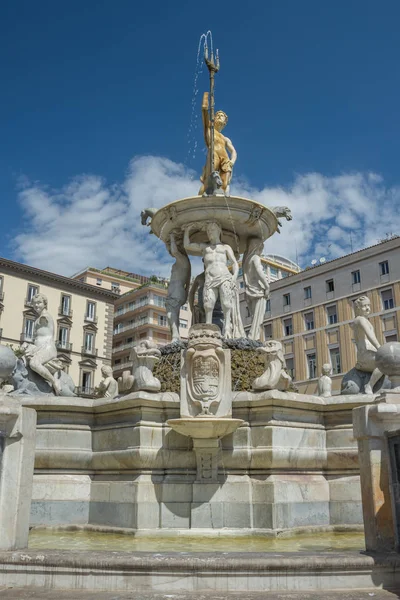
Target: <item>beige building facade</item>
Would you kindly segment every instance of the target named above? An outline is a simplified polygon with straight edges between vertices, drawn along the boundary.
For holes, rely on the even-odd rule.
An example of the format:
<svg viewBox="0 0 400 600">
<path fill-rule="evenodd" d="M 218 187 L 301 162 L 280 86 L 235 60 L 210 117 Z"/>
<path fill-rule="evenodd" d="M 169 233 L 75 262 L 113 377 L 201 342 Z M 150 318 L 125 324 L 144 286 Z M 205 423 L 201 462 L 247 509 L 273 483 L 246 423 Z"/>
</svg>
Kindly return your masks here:
<svg viewBox="0 0 400 600">
<path fill-rule="evenodd" d="M 151 280 L 149 277 L 125 271 L 108 266 L 103 269 L 97 269 L 97 268 L 89 266 L 73 275 L 72 278 L 84 283 L 95 286 L 101 289 L 110 290 L 118 294 L 123 294 L 133 289 L 137 288 Z"/>
<path fill-rule="evenodd" d="M 399 321 L 400 301 L 400 236 L 360 251 L 305 270 L 271 283 L 271 295 L 267 303 L 264 326 L 265 339 L 277 339 L 282 342 L 288 369 L 301 393 L 316 394 L 317 382 L 323 364 L 330 363 L 332 367 L 333 393 L 339 393 L 342 376 L 356 364 L 356 350 L 353 338 L 352 323 L 354 319 L 353 301 L 364 293 L 371 301 L 371 320 L 380 343 L 400 340 Z M 245 329 L 249 329 L 251 322 L 243 291 L 241 297 L 241 311 Z"/>
<path fill-rule="evenodd" d="M 119 377 L 123 371 L 131 367 L 130 354 L 131 348 L 142 340 L 147 339 L 153 340 L 159 347 L 171 342 L 171 336 L 167 320 L 166 308 L 167 284 L 149 281 L 138 288 L 125 293 L 116 300 L 115 306 L 113 351 L 113 363 L 114 377 Z M 179 329 L 181 338 L 187 338 L 192 316 L 186 303 L 181 309 L 180 314 L 180 325 Z"/>
<path fill-rule="evenodd" d="M 55 322 L 55 337 L 59 358 L 65 366 L 65 370 L 72 378 L 80 395 L 91 395 L 102 378 L 100 370 L 103 364 L 111 365 L 114 304 L 117 295 L 110 290 L 102 289 L 65 277 L 5 259 L 0 258 L 0 342 L 5 345 L 9 344 L 16 348 L 25 341 L 32 341 L 34 323 L 36 315 L 32 308 L 31 301 L 35 294 L 42 293 L 48 298 L 48 309 Z"/>
</svg>

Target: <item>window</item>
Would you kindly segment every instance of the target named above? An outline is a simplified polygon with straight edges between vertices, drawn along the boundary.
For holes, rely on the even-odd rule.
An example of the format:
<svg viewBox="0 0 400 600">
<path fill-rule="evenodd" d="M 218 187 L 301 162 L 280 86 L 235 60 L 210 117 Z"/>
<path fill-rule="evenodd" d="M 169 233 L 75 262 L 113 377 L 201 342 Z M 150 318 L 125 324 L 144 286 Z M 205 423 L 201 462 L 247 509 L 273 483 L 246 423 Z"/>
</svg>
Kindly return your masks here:
<svg viewBox="0 0 400 600">
<path fill-rule="evenodd" d="M 181 308 L 181 310 L 188 311 L 188 304 L 184 304 Z"/>
<path fill-rule="evenodd" d="M 284 359 L 286 360 L 286 368 L 289 375 L 294 379 L 295 375 L 294 360 L 294 358 L 292 357 Z"/>
<path fill-rule="evenodd" d="M 332 373 L 335 374 L 339 374 L 341 371 L 341 363 L 340 352 L 339 348 L 332 348 L 329 350 L 330 356 L 330 360 L 332 368 Z"/>
<path fill-rule="evenodd" d="M 0 298 L 2 298 L 3 290 L 3 277 L 0 276 Z"/>
<path fill-rule="evenodd" d="M 285 271 L 281 271 L 282 278 L 285 278 L 289 276 L 289 272 Z"/>
<path fill-rule="evenodd" d="M 94 346 L 94 334 L 90 332 L 87 332 L 86 331 L 84 340 L 85 338 L 84 346 L 85 350 L 89 352 L 93 352 Z"/>
<path fill-rule="evenodd" d="M 31 303 L 33 298 L 39 291 L 39 287 L 31 284 L 28 284 L 27 299 L 27 303 Z"/>
<path fill-rule="evenodd" d="M 284 335 L 287 336 L 289 336 L 293 334 L 293 331 L 292 318 L 288 318 L 283 320 Z"/>
<path fill-rule="evenodd" d="M 240 289 L 244 289 L 244 282 L 242 281 L 239 282 L 239 287 Z"/>
<path fill-rule="evenodd" d="M 332 279 L 326 281 L 326 292 L 329 293 L 335 292 L 334 291 L 334 280 Z"/>
<path fill-rule="evenodd" d="M 140 297 L 137 301 L 137 306 L 140 307 L 145 306 L 149 304 L 149 299 L 148 295 L 147 295 Z"/>
<path fill-rule="evenodd" d="M 283 305 L 286 306 L 290 306 L 291 302 L 290 295 L 290 293 L 283 295 Z"/>
<path fill-rule="evenodd" d="M 111 289 L 113 292 L 120 293 L 120 287 L 119 283 L 112 282 L 111 285 Z"/>
<path fill-rule="evenodd" d="M 308 379 L 312 379 L 316 377 L 316 355 L 317 354 L 313 353 L 307 355 Z"/>
<path fill-rule="evenodd" d="M 184 319 L 180 319 L 179 322 L 179 327 L 185 329 L 188 327 L 188 321 Z"/>
<path fill-rule="evenodd" d="M 252 317 L 251 316 L 251 314 L 249 309 L 247 305 L 246 308 L 246 318 Z"/>
<path fill-rule="evenodd" d="M 25 340 L 32 340 L 33 338 L 34 332 L 34 328 L 35 320 L 33 319 L 26 319 L 25 321 L 24 332 L 24 336 Z"/>
<path fill-rule="evenodd" d="M 335 324 L 338 322 L 337 309 L 336 305 L 331 305 L 326 308 L 327 312 L 327 316 L 328 324 L 330 325 Z"/>
<path fill-rule="evenodd" d="M 133 337 L 128 337 L 126 341 L 128 344 L 133 342 Z"/>
<path fill-rule="evenodd" d="M 92 373 L 89 371 L 84 371 L 82 374 L 82 391 L 85 393 L 90 393 L 91 389 Z"/>
<path fill-rule="evenodd" d="M 388 335 L 385 335 L 385 341 L 386 343 L 391 342 L 397 342 L 398 339 L 397 334 L 392 334 Z"/>
<path fill-rule="evenodd" d="M 270 313 L 271 311 L 271 302 L 269 297 L 266 301 L 266 306 L 265 311 L 266 313 Z"/>
<path fill-rule="evenodd" d="M 153 298 L 154 304 L 157 306 L 161 307 L 165 307 L 166 305 L 166 297 L 157 295 L 154 295 Z M 185 305 L 186 308 L 182 307 L 186 310 L 187 310 L 187 305 Z"/>
<path fill-rule="evenodd" d="M 59 327 L 58 338 L 59 346 L 63 348 L 66 348 L 68 344 L 68 337 L 69 331 L 67 327 L 61 327 L 63 326 Z"/>
<path fill-rule="evenodd" d="M 270 267 L 270 275 L 273 277 L 278 277 L 278 272 L 277 268 L 274 267 Z"/>
<path fill-rule="evenodd" d="M 116 359 L 114 362 L 115 365 L 121 364 L 121 359 Z"/>
<path fill-rule="evenodd" d="M 383 310 L 389 310 L 394 308 L 394 302 L 392 289 L 387 289 L 389 290 L 385 290 L 381 291 L 381 295 Z"/>
<path fill-rule="evenodd" d="M 64 315 L 68 316 L 70 315 L 70 311 L 71 297 L 68 295 L 61 294 L 61 314 Z"/>
<path fill-rule="evenodd" d="M 311 286 L 308 286 L 304 288 L 304 298 L 305 300 L 313 298 L 312 297 Z"/>
<path fill-rule="evenodd" d="M 158 315 L 158 324 L 161 326 L 167 326 L 167 317 L 164 315 Z"/>
<path fill-rule="evenodd" d="M 88 301 L 87 304 L 86 315 L 86 319 L 92 321 L 96 320 L 95 319 L 96 307 L 96 303 L 91 301 Z"/>
<path fill-rule="evenodd" d="M 314 329 L 314 314 L 313 312 L 309 312 L 304 314 L 305 327 L 307 331 Z"/>
<path fill-rule="evenodd" d="M 131 303 L 130 301 L 128 305 L 127 306 L 127 310 L 130 311 L 134 310 L 135 306 L 135 302 L 133 300 Z"/>
<path fill-rule="evenodd" d="M 238 277 L 242 276 L 243 274 L 243 268 L 241 267 L 239 267 L 238 273 Z"/>
<path fill-rule="evenodd" d="M 271 323 L 264 325 L 264 334 L 265 340 L 273 339 L 272 338 L 272 325 Z"/>
<path fill-rule="evenodd" d="M 102 280 L 101 278 L 97 278 L 96 281 L 96 285 L 101 286 L 102 284 Z"/>
<path fill-rule="evenodd" d="M 388 275 L 389 273 L 389 266 L 388 261 L 384 261 L 380 263 L 379 262 L 380 273 L 381 277 L 383 275 Z"/>
<path fill-rule="evenodd" d="M 360 271 L 358 270 L 355 271 L 351 273 L 352 280 L 352 284 L 354 285 L 356 284 L 360 284 L 361 280 L 360 275 Z"/>
</svg>

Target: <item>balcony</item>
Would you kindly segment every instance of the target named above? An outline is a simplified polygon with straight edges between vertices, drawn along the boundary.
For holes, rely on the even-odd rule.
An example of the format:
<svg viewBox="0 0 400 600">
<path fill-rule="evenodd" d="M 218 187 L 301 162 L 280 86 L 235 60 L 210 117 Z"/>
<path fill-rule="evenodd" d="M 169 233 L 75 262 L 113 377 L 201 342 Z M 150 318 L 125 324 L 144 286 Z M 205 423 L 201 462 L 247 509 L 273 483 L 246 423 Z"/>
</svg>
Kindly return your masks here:
<svg viewBox="0 0 400 600">
<path fill-rule="evenodd" d="M 126 331 L 130 331 L 135 329 L 141 326 L 148 325 L 150 324 L 150 320 L 148 318 L 145 320 L 141 321 L 131 324 L 123 326 L 125 327 L 119 328 L 115 328 L 113 333 L 116 335 Z"/>
<path fill-rule="evenodd" d="M 113 372 L 120 371 L 128 370 L 133 367 L 133 361 L 128 361 L 126 362 L 114 365 L 113 368 Z"/>
<path fill-rule="evenodd" d="M 84 321 L 90 323 L 92 323 L 96 324 L 98 321 L 98 317 L 93 315 L 87 315 L 87 313 L 84 317 Z"/>
<path fill-rule="evenodd" d="M 132 348 L 134 344 L 133 342 L 125 344 L 124 344 L 117 346 L 115 346 L 112 350 L 113 355 L 114 353 L 126 350 Z"/>
<path fill-rule="evenodd" d="M 73 312 L 69 307 L 60 306 L 58 310 L 58 315 L 61 316 L 66 316 L 72 318 Z"/>
<path fill-rule="evenodd" d="M 72 343 L 60 341 L 56 341 L 56 345 L 57 349 L 63 350 L 66 351 L 72 351 Z"/>
<path fill-rule="evenodd" d="M 75 392 L 78 396 L 83 397 L 87 397 L 91 398 L 94 397 L 95 393 L 95 388 L 91 387 L 75 387 Z"/>
<path fill-rule="evenodd" d="M 83 355 L 92 356 L 97 356 L 98 352 L 98 349 L 96 348 L 90 348 L 82 345 L 81 352 Z"/>
</svg>

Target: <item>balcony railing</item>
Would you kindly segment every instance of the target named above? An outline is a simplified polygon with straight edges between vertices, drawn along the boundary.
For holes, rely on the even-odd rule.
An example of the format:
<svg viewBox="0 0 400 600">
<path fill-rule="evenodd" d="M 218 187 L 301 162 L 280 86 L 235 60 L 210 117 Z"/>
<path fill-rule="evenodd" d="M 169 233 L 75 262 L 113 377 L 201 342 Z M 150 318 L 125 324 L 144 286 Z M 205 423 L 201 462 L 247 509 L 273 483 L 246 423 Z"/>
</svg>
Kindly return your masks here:
<svg viewBox="0 0 400 600">
<path fill-rule="evenodd" d="M 72 317 L 73 313 L 72 309 L 71 309 L 67 307 L 60 306 L 58 310 L 58 314 L 59 316 L 63 316 Z"/>
<path fill-rule="evenodd" d="M 112 349 L 112 353 L 114 353 L 128 349 L 131 349 L 133 346 L 133 342 L 125 344 L 124 344 L 117 346 Z"/>
<path fill-rule="evenodd" d="M 60 349 L 67 351 L 72 351 L 72 343 L 60 341 L 58 341 L 60 340 L 56 341 L 56 346 L 59 350 Z"/>
<path fill-rule="evenodd" d="M 97 356 L 98 352 L 98 349 L 96 348 L 89 348 L 85 346 L 82 346 L 81 351 L 82 354 L 92 356 Z"/>
<path fill-rule="evenodd" d="M 96 323 L 98 322 L 98 317 L 93 315 L 94 316 L 85 314 L 84 320 L 85 322 Z"/>
<path fill-rule="evenodd" d="M 128 361 L 126 362 L 114 365 L 113 368 L 113 372 L 115 372 L 121 370 L 126 370 L 130 369 L 133 365 L 133 361 Z"/>
<path fill-rule="evenodd" d="M 115 328 L 114 331 L 114 335 L 116 335 L 123 332 L 135 329 L 141 326 L 150 324 L 150 320 L 147 318 L 146 320 L 131 324 L 125 326 L 121 328 Z"/>
<path fill-rule="evenodd" d="M 91 387 L 77 387 L 75 388 L 75 392 L 78 396 L 85 397 L 90 397 L 88 398 L 94 397 L 95 393 L 95 388 Z"/>
</svg>

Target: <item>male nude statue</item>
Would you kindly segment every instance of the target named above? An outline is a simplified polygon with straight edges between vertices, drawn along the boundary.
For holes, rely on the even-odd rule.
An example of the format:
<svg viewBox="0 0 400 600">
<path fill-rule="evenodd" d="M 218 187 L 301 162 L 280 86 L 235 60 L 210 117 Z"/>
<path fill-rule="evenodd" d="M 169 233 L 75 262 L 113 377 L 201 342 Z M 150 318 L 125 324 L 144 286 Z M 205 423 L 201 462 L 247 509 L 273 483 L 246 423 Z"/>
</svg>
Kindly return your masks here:
<svg viewBox="0 0 400 600">
<path fill-rule="evenodd" d="M 170 253 L 176 260 L 171 269 L 171 274 L 168 289 L 166 304 L 167 317 L 172 337 L 172 341 L 177 341 L 180 339 L 179 330 L 179 320 L 180 310 L 187 300 L 189 291 L 191 272 L 191 267 L 190 262 L 185 250 L 179 248 L 173 231 L 170 235 L 170 243 L 168 248 Z"/>
<path fill-rule="evenodd" d="M 230 139 L 223 135 L 221 132 L 228 122 L 228 116 L 222 111 L 216 111 L 214 118 L 214 172 L 218 172 L 222 183 L 222 189 L 227 197 L 229 194 L 229 186 L 232 175 L 232 170 L 237 158 L 237 153 Z M 209 110 L 209 95 L 206 91 L 203 96 L 202 110 L 203 128 L 206 147 L 210 150 L 211 129 L 208 108 Z M 207 160 L 201 178 L 202 185 L 199 191 L 199 196 L 208 193 L 207 188 L 209 183 L 210 171 L 210 155 L 208 150 Z M 230 153 L 230 158 L 228 152 Z"/>
<path fill-rule="evenodd" d="M 213 310 L 218 298 L 220 299 L 224 317 L 224 329 L 223 333 L 224 337 L 229 338 L 233 337 L 233 327 L 232 327 L 234 304 L 236 299 L 237 291 L 236 281 L 238 274 L 238 264 L 230 246 L 221 242 L 221 228 L 217 222 L 206 222 L 205 227 L 209 241 L 206 243 L 195 243 L 190 241 L 190 230 L 199 224 L 190 224 L 184 230 L 184 247 L 189 252 L 197 253 L 202 252 L 205 271 L 205 277 L 203 295 L 203 301 L 206 323 L 212 325 Z M 232 263 L 232 273 L 228 268 L 228 261 Z"/>
<path fill-rule="evenodd" d="M 356 369 L 359 369 L 360 371 L 372 373 L 369 382 L 365 385 L 364 394 L 372 394 L 375 385 L 384 374 L 375 366 L 375 356 L 380 344 L 376 337 L 372 324 L 368 321 L 368 316 L 371 310 L 369 297 L 365 296 L 360 296 L 354 303 L 356 317 L 353 323 L 354 337 L 357 349 L 357 358 Z"/>
<path fill-rule="evenodd" d="M 24 355 L 31 369 L 37 373 L 50 384 L 53 388 L 55 395 L 60 395 L 60 388 L 57 380 L 45 365 L 57 357 L 57 350 L 54 339 L 54 322 L 52 317 L 47 310 L 48 301 L 46 296 L 42 294 L 36 294 L 32 299 L 32 306 L 38 316 L 34 324 L 33 343 L 24 343 L 21 347 L 24 351 Z"/>
</svg>

